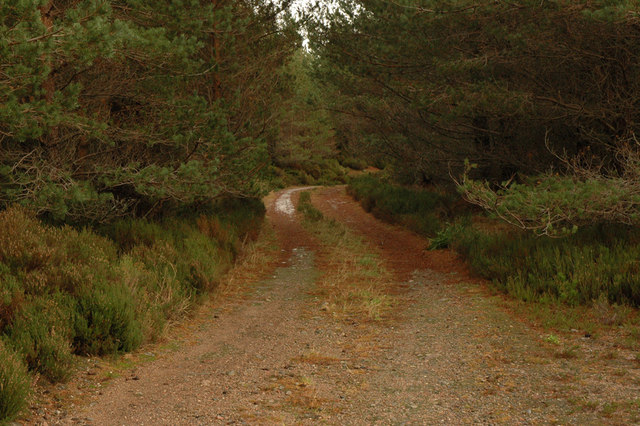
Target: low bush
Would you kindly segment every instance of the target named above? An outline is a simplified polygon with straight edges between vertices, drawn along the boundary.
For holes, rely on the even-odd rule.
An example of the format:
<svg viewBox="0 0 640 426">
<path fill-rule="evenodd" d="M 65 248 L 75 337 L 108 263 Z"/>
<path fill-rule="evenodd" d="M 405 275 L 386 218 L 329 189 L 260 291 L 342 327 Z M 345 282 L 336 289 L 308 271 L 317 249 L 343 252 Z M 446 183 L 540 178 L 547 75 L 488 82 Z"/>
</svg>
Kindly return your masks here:
<svg viewBox="0 0 640 426">
<path fill-rule="evenodd" d="M 354 170 L 359 170 L 359 171 L 363 170 L 368 167 L 367 166 L 367 161 L 364 160 L 359 158 L 353 157 L 343 157 L 339 159 L 339 161 L 342 166 L 347 167 Z"/>
<path fill-rule="evenodd" d="M 229 269 L 244 241 L 257 237 L 265 209 L 260 200 L 221 200 L 212 205 L 188 210 L 154 221 L 143 219 L 126 219 L 101 227 L 98 234 L 92 230 L 47 226 L 23 208 L 11 208 L 0 212 L 0 338 L 4 343 L 0 351 L 0 423 L 14 414 L 20 405 L 4 391 L 5 381 L 18 380 L 4 370 L 4 362 L 22 365 L 53 382 L 64 381 L 72 373 L 74 355 L 97 355 L 131 351 L 144 342 L 154 340 L 161 335 L 167 322 L 177 320 L 205 295 L 214 289 L 225 271 Z"/>
<path fill-rule="evenodd" d="M 121 282 L 96 282 L 91 289 L 82 293 L 79 297 L 77 303 L 77 315 L 74 326 L 74 347 L 77 353 L 84 355 L 101 355 L 105 354 L 130 351 L 138 347 L 143 339 L 141 326 L 136 315 L 135 305 L 136 301 L 132 296 L 130 289 Z"/>
<path fill-rule="evenodd" d="M 283 169 L 277 169 L 273 171 L 274 176 L 273 180 L 278 186 L 283 187 L 295 185 L 333 185 L 346 183 L 348 179 L 347 170 L 335 159 L 313 159 L 302 162 L 282 165 Z"/>
<path fill-rule="evenodd" d="M 53 382 L 65 380 L 71 374 L 73 362 L 71 342 L 73 335 L 73 323 L 75 315 L 73 301 L 67 296 L 60 293 L 46 296 L 30 296 L 25 302 L 22 309 L 15 316 L 11 324 L 5 331 L 7 340 L 26 362 L 30 369 L 38 372 Z"/>
<path fill-rule="evenodd" d="M 26 366 L 19 355 L 14 351 L 0 339 L 0 424 L 11 421 L 14 418 L 25 408 L 29 401 L 31 381 Z"/>
<path fill-rule="evenodd" d="M 363 208 L 383 220 L 401 224 L 418 233 L 430 237 L 434 236 L 442 227 L 442 220 L 448 216 L 453 203 L 454 197 L 427 190 L 402 187 L 388 183 L 374 176 L 368 175 L 362 175 L 351 180 L 348 187 L 349 193 L 362 204 Z"/>
<path fill-rule="evenodd" d="M 429 250 L 435 250 L 449 248 L 453 243 L 465 230 L 469 224 L 467 217 L 465 217 L 452 224 L 447 224 L 444 228 L 437 232 L 436 236 L 430 240 Z"/>
<path fill-rule="evenodd" d="M 404 188 L 386 183 L 373 176 L 364 175 L 350 181 L 349 192 L 369 211 L 380 218 L 402 224 L 421 234 L 431 237 L 431 249 L 453 247 L 479 275 L 492 281 L 497 288 L 519 299 L 527 301 L 557 301 L 571 305 L 588 304 L 603 298 L 610 303 L 640 305 L 640 228 L 622 225 L 604 224 L 582 227 L 572 234 L 559 239 L 501 226 L 484 229 L 471 225 L 467 210 L 457 208 L 450 197 L 424 191 Z M 452 219 L 453 224 L 442 226 L 444 219 Z"/>
<path fill-rule="evenodd" d="M 529 233 L 513 231 L 487 232 L 468 227 L 455 238 L 454 247 L 470 264 L 474 270 L 482 276 L 493 281 L 498 288 L 520 299 L 528 301 L 543 300 L 556 300 L 572 305 L 589 303 L 602 297 L 613 303 L 624 303 L 640 306 L 640 237 L 640 230 L 624 226 L 600 225 L 581 229 L 574 235 L 561 239 L 535 236 Z"/>
</svg>

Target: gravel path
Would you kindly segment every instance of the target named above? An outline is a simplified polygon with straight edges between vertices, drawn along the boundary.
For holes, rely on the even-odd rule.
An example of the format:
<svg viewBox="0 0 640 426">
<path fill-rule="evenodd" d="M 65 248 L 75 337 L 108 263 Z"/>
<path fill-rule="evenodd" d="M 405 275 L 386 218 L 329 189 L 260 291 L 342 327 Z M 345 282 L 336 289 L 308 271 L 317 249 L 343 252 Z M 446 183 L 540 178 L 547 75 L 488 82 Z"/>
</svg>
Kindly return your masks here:
<svg viewBox="0 0 640 426">
<path fill-rule="evenodd" d="M 312 201 L 326 214 L 348 224 L 371 240 L 397 275 L 396 316 L 382 324 L 336 321 L 323 311 L 323 301 L 313 297 L 314 281 L 320 272 L 315 258 L 323 252 L 301 227 L 287 203 L 287 198 L 295 200 L 297 192 L 285 191 L 267 200 L 268 214 L 283 247 L 283 262 L 270 278 L 255 284 L 247 296 L 212 312 L 186 343 L 112 381 L 105 389 L 92 392 L 80 409 L 47 419 L 48 423 L 112 425 L 147 424 L 337 424 L 627 424 L 639 421 L 630 406 L 640 402 L 640 374 L 633 354 L 619 350 L 619 356 L 604 360 L 602 344 L 580 336 L 561 342 L 573 348 L 569 354 L 545 340 L 543 333 L 510 316 L 482 286 L 472 281 L 449 252 L 424 253 L 425 242 L 414 235 L 376 221 L 349 199 L 341 187 L 318 190 Z"/>
</svg>

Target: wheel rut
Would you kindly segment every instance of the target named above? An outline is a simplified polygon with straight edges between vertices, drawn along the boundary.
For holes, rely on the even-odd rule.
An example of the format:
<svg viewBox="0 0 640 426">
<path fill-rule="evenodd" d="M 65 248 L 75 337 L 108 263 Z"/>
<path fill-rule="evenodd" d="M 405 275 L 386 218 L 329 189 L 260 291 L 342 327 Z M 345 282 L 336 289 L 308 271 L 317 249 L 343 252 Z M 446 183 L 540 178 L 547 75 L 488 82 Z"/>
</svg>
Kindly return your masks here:
<svg viewBox="0 0 640 426">
<path fill-rule="evenodd" d="M 200 329 L 185 338 L 184 343 L 114 380 L 103 389 L 91 391 L 83 405 L 68 409 L 56 417 L 33 421 L 42 424 L 203 424 L 542 424 L 565 423 L 575 424 L 628 423 L 630 419 L 580 409 L 579 401 L 629 400 L 640 397 L 638 368 L 630 361 L 603 362 L 597 355 L 598 348 L 590 342 L 577 341 L 581 355 L 575 359 L 558 359 L 556 349 L 545 342 L 538 331 L 510 316 L 484 288 L 472 280 L 450 252 L 425 252 L 426 241 L 404 230 L 381 223 L 363 211 L 339 187 L 315 190 L 312 201 L 325 215 L 345 223 L 369 240 L 395 272 L 397 281 L 394 294 L 395 314 L 389 321 L 372 322 L 336 320 L 326 313 L 314 292 L 314 283 L 320 274 L 318 242 L 303 229 L 292 208 L 302 188 L 287 190 L 267 197 L 268 215 L 282 249 L 279 267 L 267 278 L 253 284 L 246 295 L 207 312 Z M 615 375 L 623 367 L 625 376 Z"/>
</svg>

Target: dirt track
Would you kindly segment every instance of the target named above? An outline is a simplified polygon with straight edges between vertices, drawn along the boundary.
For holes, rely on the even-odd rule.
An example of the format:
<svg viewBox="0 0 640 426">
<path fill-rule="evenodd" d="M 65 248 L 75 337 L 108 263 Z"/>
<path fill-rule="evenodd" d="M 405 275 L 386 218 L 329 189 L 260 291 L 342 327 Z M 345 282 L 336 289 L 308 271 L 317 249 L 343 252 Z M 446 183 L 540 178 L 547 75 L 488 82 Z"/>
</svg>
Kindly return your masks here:
<svg viewBox="0 0 640 426">
<path fill-rule="evenodd" d="M 311 295 L 319 271 L 316 265 L 317 243 L 303 230 L 295 216 L 275 207 L 277 196 L 267 199 L 268 215 L 282 246 L 282 263 L 270 278 L 254 284 L 248 295 L 209 313 L 198 330 L 189 336 L 186 343 L 112 381 L 105 389 L 89 394 L 83 407 L 45 420 L 49 423 L 74 424 L 386 424 L 466 424 L 473 423 L 538 424 L 561 423 L 590 424 L 634 422 L 633 412 L 626 409 L 605 410 L 606 403 L 619 404 L 640 400 L 640 376 L 637 364 L 627 352 L 614 359 L 602 359 L 602 344 L 576 336 L 562 344 L 574 346 L 575 357 L 560 357 L 558 347 L 546 341 L 540 332 L 511 317 L 481 286 L 473 282 L 450 252 L 424 252 L 425 241 L 405 231 L 378 222 L 346 196 L 342 188 L 326 188 L 314 195 L 313 201 L 324 213 L 353 227 L 377 245 L 397 276 L 395 317 L 381 324 L 337 321 L 322 311 L 322 301 Z"/>
</svg>

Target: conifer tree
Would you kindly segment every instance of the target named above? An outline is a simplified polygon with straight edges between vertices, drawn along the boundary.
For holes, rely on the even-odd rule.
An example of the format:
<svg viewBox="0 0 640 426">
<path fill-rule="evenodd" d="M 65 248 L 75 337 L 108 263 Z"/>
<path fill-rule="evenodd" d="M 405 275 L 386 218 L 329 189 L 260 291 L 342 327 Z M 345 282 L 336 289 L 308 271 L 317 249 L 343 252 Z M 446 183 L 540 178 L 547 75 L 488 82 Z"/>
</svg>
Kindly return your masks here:
<svg viewBox="0 0 640 426">
<path fill-rule="evenodd" d="M 0 201 L 4 206 L 20 202 L 55 220 L 104 221 L 133 212 L 144 214 L 172 205 L 199 203 L 224 195 L 249 196 L 257 194 L 256 176 L 267 161 L 265 135 L 274 131 L 268 116 L 273 92 L 281 89 L 271 83 L 299 40 L 292 23 L 281 17 L 287 6 L 256 0 L 236 1 L 102 0 L 58 1 L 26 0 L 0 4 Z"/>
</svg>

